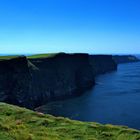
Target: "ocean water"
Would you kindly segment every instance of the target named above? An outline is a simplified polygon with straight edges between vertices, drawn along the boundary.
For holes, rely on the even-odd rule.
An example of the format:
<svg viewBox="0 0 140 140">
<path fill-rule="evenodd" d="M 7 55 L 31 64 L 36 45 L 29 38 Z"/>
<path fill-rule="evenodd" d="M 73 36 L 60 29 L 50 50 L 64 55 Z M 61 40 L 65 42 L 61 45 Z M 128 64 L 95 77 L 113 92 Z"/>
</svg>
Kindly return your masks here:
<svg viewBox="0 0 140 140">
<path fill-rule="evenodd" d="M 42 111 L 56 116 L 60 116 L 69 117 L 69 118 L 83 121 L 90 121 L 97 122 L 105 124 L 126 125 L 133 128 L 140 129 L 140 62 L 135 63 L 119 64 L 118 70 L 107 74 L 101 75 L 96 78 L 97 85 L 91 90 L 79 97 L 72 99 L 63 101 L 59 101 L 50 103 L 43 107 L 42 106 Z"/>
</svg>

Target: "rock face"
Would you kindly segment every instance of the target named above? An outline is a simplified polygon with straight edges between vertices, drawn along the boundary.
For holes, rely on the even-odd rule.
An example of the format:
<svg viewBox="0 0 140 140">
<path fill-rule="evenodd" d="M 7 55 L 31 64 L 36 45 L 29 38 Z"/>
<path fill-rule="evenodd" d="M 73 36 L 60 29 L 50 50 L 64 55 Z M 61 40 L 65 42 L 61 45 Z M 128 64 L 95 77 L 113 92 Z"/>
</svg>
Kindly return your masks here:
<svg viewBox="0 0 140 140">
<path fill-rule="evenodd" d="M 117 66 L 113 59 L 111 55 L 109 56 L 106 55 L 90 56 L 87 54 L 66 54 L 62 53 L 50 58 L 30 59 L 28 61 L 26 57 L 21 57 L 13 59 L 7 60 L 1 60 L 0 63 L 0 101 L 18 105 L 33 109 L 39 106 L 47 103 L 48 101 L 62 99 L 80 95 L 81 94 L 96 84 L 94 79 L 96 75 L 111 71 L 117 69 Z"/>
<path fill-rule="evenodd" d="M 118 64 L 123 63 L 129 63 L 136 62 L 140 61 L 136 56 L 130 55 L 125 55 L 119 56 L 121 55 L 116 55 L 114 56 L 113 57 L 114 61 Z"/>
<path fill-rule="evenodd" d="M 32 85 L 37 88 L 32 88 L 30 92 L 32 94 L 36 104 L 35 106 L 39 106 L 41 102 L 43 104 L 44 104 L 49 100 L 53 100 L 67 98 L 74 96 L 76 96 L 82 93 L 93 86 L 95 82 L 94 80 L 94 76 L 90 65 L 88 59 L 89 56 L 86 54 L 76 54 L 72 55 L 66 54 L 59 54 L 56 56 L 51 58 L 37 59 L 30 60 L 32 64 L 36 66 L 39 69 L 35 70 L 31 70 L 32 76 Z M 40 96 L 35 96 L 38 95 Z"/>
<path fill-rule="evenodd" d="M 0 101 L 4 101 L 13 104 L 22 104 L 23 100 L 27 100 L 26 99 L 28 96 L 28 92 L 30 84 L 31 79 L 30 70 L 29 72 L 28 62 L 26 58 L 27 57 L 19 57 L 19 58 L 2 61 L 0 61 Z"/>
<path fill-rule="evenodd" d="M 112 55 L 91 55 L 89 56 L 90 64 L 91 64 L 94 75 L 97 75 L 106 73 L 117 69 L 117 65 L 112 58 Z"/>
</svg>

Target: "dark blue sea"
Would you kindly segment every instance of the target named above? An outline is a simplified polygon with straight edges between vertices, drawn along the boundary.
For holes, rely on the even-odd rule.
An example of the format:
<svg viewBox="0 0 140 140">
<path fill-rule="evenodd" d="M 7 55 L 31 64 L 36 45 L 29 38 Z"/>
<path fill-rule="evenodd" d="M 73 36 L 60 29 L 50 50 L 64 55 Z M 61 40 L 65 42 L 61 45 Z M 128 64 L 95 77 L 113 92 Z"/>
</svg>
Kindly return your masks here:
<svg viewBox="0 0 140 140">
<path fill-rule="evenodd" d="M 84 121 L 91 121 L 106 124 L 124 125 L 128 126 L 132 128 L 140 129 L 140 62 L 136 62 L 138 63 L 134 63 L 120 64 L 117 71 L 112 72 L 107 74 L 101 75 L 96 78 L 97 85 L 90 91 L 89 91 L 81 96 L 73 99 L 62 101 L 61 101 L 50 103 L 43 107 L 43 112 L 55 115 L 55 116 L 59 116 L 70 117 L 68 118 Z"/>
</svg>

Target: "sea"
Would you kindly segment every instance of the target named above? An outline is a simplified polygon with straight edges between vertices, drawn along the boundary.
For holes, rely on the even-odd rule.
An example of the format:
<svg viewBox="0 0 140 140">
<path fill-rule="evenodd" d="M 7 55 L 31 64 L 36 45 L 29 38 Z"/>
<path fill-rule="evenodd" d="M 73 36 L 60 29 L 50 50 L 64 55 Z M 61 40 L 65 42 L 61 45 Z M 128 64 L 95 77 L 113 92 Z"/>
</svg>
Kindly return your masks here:
<svg viewBox="0 0 140 140">
<path fill-rule="evenodd" d="M 42 107 L 42 112 L 56 116 L 61 116 L 70 118 L 76 120 L 91 122 L 98 122 L 104 124 L 110 124 L 127 126 L 132 128 L 139 129 L 140 129 L 140 62 L 135 62 L 137 63 L 132 63 L 120 64 L 117 71 L 113 71 L 113 72 L 102 75 L 96 77 L 96 82 L 97 84 L 91 89 L 93 90 L 88 91 L 84 94 L 82 96 L 67 100 L 48 103 L 48 104 Z"/>
</svg>

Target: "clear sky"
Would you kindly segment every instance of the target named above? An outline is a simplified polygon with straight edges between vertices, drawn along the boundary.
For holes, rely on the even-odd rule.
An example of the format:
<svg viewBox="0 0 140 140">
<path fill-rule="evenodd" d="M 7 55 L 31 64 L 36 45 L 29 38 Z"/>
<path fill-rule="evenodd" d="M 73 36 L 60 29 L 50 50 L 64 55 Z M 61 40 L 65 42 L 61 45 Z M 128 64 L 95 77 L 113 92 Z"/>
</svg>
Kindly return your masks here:
<svg viewBox="0 0 140 140">
<path fill-rule="evenodd" d="M 140 0 L 0 0 L 0 53 L 8 54 L 15 53 L 37 53 L 60 52 L 75 52 L 98 53 L 140 53 Z"/>
</svg>

